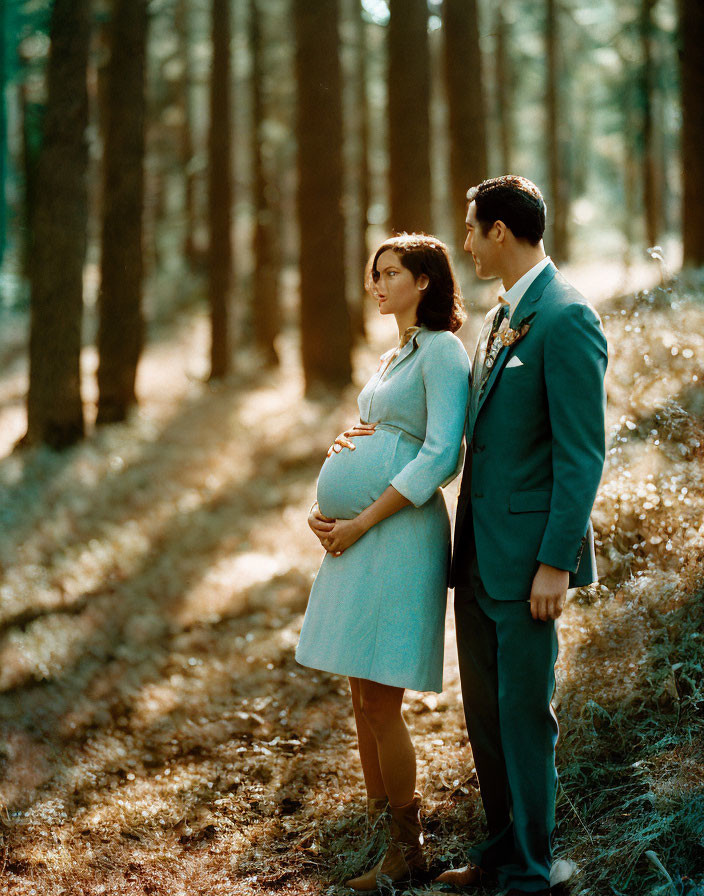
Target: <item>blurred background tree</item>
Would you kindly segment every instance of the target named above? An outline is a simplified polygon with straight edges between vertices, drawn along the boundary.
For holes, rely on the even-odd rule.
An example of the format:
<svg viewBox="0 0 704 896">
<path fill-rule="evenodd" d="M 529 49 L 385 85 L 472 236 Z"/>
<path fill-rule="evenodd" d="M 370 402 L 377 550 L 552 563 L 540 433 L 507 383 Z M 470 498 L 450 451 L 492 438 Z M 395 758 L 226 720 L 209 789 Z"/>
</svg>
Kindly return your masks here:
<svg viewBox="0 0 704 896">
<path fill-rule="evenodd" d="M 231 48 L 231 0 L 212 0 L 211 22 L 212 54 L 210 85 L 210 116 L 208 146 L 208 211 L 209 233 L 208 268 L 208 291 L 211 319 L 211 378 L 221 378 L 230 370 L 230 307 L 233 253 L 232 240 L 232 171 Z"/>
<path fill-rule="evenodd" d="M 568 221 L 570 197 L 570 185 L 567 174 L 567 154 L 569 121 L 565 116 L 565 106 L 563 97 L 565 90 L 564 81 L 568 75 L 563 62 L 564 49 L 561 28 L 561 7 L 557 0 L 546 0 L 545 13 L 545 52 L 547 64 L 546 81 L 546 139 L 548 170 L 548 182 L 546 186 L 548 209 L 548 237 L 551 245 L 550 252 L 556 262 L 563 262 L 569 257 L 568 236 Z"/>
<path fill-rule="evenodd" d="M 443 0 L 444 65 L 449 117 L 450 144 L 450 182 L 454 223 L 454 243 L 459 246 L 463 244 L 466 234 L 466 208 L 461 198 L 470 185 L 479 183 L 488 176 L 486 105 L 477 5 L 476 0 Z"/>
<path fill-rule="evenodd" d="M 392 231 L 432 231 L 431 169 L 430 164 L 430 54 L 428 40 L 428 21 L 429 13 L 427 0 L 389 0 L 388 47 L 388 74 L 389 169 L 390 209 L 388 225 Z"/>
<path fill-rule="evenodd" d="M 363 284 L 363 273 L 367 264 L 371 248 L 368 237 L 372 196 L 372 181 L 370 163 L 370 130 L 369 75 L 370 57 L 369 37 L 373 28 L 362 4 L 357 0 L 346 0 L 342 6 L 349 36 L 350 63 L 344 73 L 348 95 L 343 100 L 347 108 L 345 136 L 348 151 L 346 184 L 348 220 L 347 287 L 353 338 L 364 341 L 366 334 L 365 312 L 366 294 Z"/>
<path fill-rule="evenodd" d="M 88 103 L 86 77 L 89 45 L 88 0 L 55 0 L 51 17 L 46 108 L 43 118 L 42 140 L 37 162 L 35 204 L 32 211 L 29 277 L 31 292 L 29 351 L 29 387 L 27 401 L 28 426 L 22 444 L 42 442 L 56 449 L 66 448 L 84 436 L 84 423 L 80 384 L 80 361 L 83 300 L 83 271 L 85 260 L 87 224 L 87 174 L 88 156 L 85 134 L 88 122 Z"/>
<path fill-rule="evenodd" d="M 6 239 L 7 211 L 4 185 L 7 177 L 7 117 L 5 104 L 4 100 L 0 104 L 0 183 L 2 187 L 0 191 L 0 267 L 2 263 L 5 251 Z M 7 21 L 6 0 L 0 0 L 0 91 L 4 99 L 7 80 Z"/>
<path fill-rule="evenodd" d="M 98 0 L 92 5 L 87 73 L 87 220 L 84 226 L 84 349 L 96 352 L 98 402 L 82 400 L 86 424 L 122 420 L 137 400 L 138 361 L 151 329 L 205 303 L 211 318 L 210 374 L 214 379 L 250 365 L 277 365 L 283 337 L 298 340 L 308 391 L 323 386 L 336 391 L 350 381 L 352 340 L 365 338 L 362 267 L 375 243 L 393 229 L 432 229 L 461 255 L 465 191 L 477 180 L 513 169 L 541 184 L 550 208 L 546 250 L 562 262 L 615 260 L 630 266 L 654 243 L 662 244 L 670 267 L 704 264 L 702 132 L 701 5 L 697 0 L 544 0 L 543 5 L 516 0 L 496 5 L 486 0 L 343 0 L 311 9 L 292 0 L 150 0 L 148 43 L 146 1 Z M 43 121 L 50 92 L 53 0 L 0 0 L 0 76 L 4 100 L 0 117 L 0 309 L 30 329 L 29 309 L 42 307 L 42 277 L 75 309 L 77 292 L 62 288 L 32 239 L 42 201 L 41 158 L 48 149 Z M 27 392 L 35 406 L 53 407 L 52 393 L 40 375 L 38 340 Z M 67 368 L 76 369 L 74 343 L 55 342 Z"/>
<path fill-rule="evenodd" d="M 257 0 L 250 0 L 249 13 L 249 37 L 252 66 L 252 104 L 251 153 L 253 168 L 252 184 L 253 196 L 254 233 L 253 246 L 254 264 L 252 294 L 254 330 L 256 347 L 267 365 L 277 365 L 279 360 L 276 342 L 281 326 L 279 286 L 280 251 L 279 240 L 280 228 L 274 152 L 267 134 L 267 118 L 265 57 L 266 47 L 263 40 Z"/>
<path fill-rule="evenodd" d="M 183 256 L 190 266 L 195 266 L 199 260 L 196 235 L 197 227 L 196 186 L 195 178 L 192 99 L 193 68 L 191 59 L 193 51 L 193 43 L 191 33 L 191 12 L 189 0 L 178 0 L 174 14 L 174 23 L 178 40 L 174 62 L 176 71 L 174 98 L 178 110 L 177 121 L 180 125 L 180 149 L 179 160 L 182 167 L 183 185 L 183 209 L 184 219 Z"/>
<path fill-rule="evenodd" d="M 97 375 L 99 391 L 97 423 L 110 423 L 124 420 L 130 407 L 137 402 L 135 388 L 138 362 L 144 344 L 144 322 L 142 304 L 144 258 L 143 231 L 146 96 L 145 91 L 147 22 L 147 0 L 115 0 L 109 34 L 109 56 L 105 89 L 101 250 L 101 277 L 98 301 L 99 321 L 97 340 L 99 363 Z"/>
<path fill-rule="evenodd" d="M 657 135 L 655 127 L 655 110 L 657 83 L 656 59 L 654 58 L 655 30 L 652 14 L 657 0 L 642 0 L 639 24 L 642 58 L 640 80 L 642 152 L 642 175 L 646 238 L 649 245 L 654 246 L 658 241 L 662 223 L 660 168 L 658 164 L 658 154 Z"/>
<path fill-rule="evenodd" d="M 684 188 L 683 222 L 684 262 L 694 266 L 704 265 L 704 174 L 703 150 L 704 146 L 704 36 L 704 4 L 695 0 L 680 0 L 680 15 L 682 99 L 682 165 Z"/>
<path fill-rule="evenodd" d="M 516 89 L 515 76 L 515 67 L 510 45 L 511 21 L 506 9 L 510 9 L 509 1 L 497 5 L 494 14 L 494 61 L 496 104 L 496 115 L 498 134 L 499 163 L 497 168 L 508 174 L 513 171 L 513 142 L 515 137 L 513 129 L 512 99 Z"/>
<path fill-rule="evenodd" d="M 351 323 L 346 298 L 345 255 L 345 224 L 343 215 L 342 92 L 339 50 L 339 6 L 337 0 L 331 0 L 320 6 L 314 6 L 305 0 L 293 0 L 296 43 L 296 78 L 298 93 L 296 129 L 298 152 L 298 187 L 297 198 L 300 241 L 300 278 L 302 358 L 307 392 L 330 385 L 338 388 L 351 382 Z"/>
</svg>

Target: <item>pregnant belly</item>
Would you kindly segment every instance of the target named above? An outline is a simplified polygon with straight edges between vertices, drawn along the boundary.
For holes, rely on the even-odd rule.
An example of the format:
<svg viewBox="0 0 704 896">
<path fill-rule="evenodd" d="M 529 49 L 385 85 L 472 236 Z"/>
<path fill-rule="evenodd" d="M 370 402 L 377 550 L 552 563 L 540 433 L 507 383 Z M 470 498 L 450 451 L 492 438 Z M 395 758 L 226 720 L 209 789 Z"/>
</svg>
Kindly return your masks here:
<svg viewBox="0 0 704 896">
<path fill-rule="evenodd" d="M 375 435 L 354 438 L 355 450 L 343 449 L 327 458 L 319 474 L 317 489 L 317 499 L 321 512 L 327 517 L 346 519 L 354 517 L 371 504 L 384 492 L 397 472 L 415 457 L 420 449 L 420 443 L 405 436 L 399 431 L 377 430 Z"/>
</svg>

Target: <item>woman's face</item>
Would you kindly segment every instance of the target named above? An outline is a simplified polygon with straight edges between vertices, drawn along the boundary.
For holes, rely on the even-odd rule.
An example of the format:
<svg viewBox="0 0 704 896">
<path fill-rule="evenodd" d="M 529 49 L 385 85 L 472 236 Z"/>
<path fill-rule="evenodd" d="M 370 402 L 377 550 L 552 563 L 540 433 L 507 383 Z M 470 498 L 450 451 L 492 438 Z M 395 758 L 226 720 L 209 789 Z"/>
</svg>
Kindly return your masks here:
<svg viewBox="0 0 704 896">
<path fill-rule="evenodd" d="M 398 254 L 391 249 L 387 249 L 379 256 L 376 266 L 379 276 L 372 286 L 372 294 L 377 298 L 380 313 L 400 315 L 405 318 L 415 318 L 416 311 L 424 290 L 428 283 L 427 275 L 421 275 L 416 282 L 411 271 L 404 267 Z"/>
</svg>

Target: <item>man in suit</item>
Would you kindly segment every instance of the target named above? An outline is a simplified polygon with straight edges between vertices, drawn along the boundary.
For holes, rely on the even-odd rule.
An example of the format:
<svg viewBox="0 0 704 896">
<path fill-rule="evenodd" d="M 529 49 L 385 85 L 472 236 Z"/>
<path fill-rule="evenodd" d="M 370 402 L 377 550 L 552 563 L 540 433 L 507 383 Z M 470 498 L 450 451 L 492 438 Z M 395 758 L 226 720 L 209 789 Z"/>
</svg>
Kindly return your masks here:
<svg viewBox="0 0 704 896">
<path fill-rule="evenodd" d="M 511 896 L 530 893 L 549 894 L 557 778 L 554 755 L 559 728 L 550 704 L 555 688 L 554 666 L 559 648 L 554 622 L 561 614 L 568 588 L 589 584 L 597 578 L 590 516 L 605 457 L 604 382 L 608 351 L 598 315 L 581 295 L 559 273 L 543 249 L 545 204 L 538 188 L 525 178 L 504 175 L 469 189 L 465 250 L 471 253 L 480 279 L 501 278 L 504 290 L 498 305 L 487 314 L 476 352 L 466 434 L 468 450 L 458 503 L 452 571 L 459 660 L 466 721 L 488 827 L 488 839 L 470 850 L 471 865 L 442 873 L 439 880 L 464 888 L 494 880 Z"/>
</svg>

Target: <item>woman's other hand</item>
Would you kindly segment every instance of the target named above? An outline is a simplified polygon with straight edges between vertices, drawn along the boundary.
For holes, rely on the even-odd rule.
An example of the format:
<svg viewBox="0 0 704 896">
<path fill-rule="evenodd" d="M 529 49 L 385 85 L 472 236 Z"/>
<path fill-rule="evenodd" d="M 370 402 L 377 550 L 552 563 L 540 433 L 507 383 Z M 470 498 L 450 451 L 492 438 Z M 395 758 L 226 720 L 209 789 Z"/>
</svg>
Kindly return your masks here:
<svg viewBox="0 0 704 896">
<path fill-rule="evenodd" d="M 351 429 L 341 433 L 327 451 L 327 457 L 330 457 L 332 453 L 338 453 L 344 448 L 354 451 L 356 447 L 350 438 L 360 436 L 373 435 L 375 431 L 376 423 L 367 424 L 360 422 Z"/>
<path fill-rule="evenodd" d="M 321 542 L 327 551 L 335 556 L 339 556 L 359 539 L 366 531 L 365 527 L 359 522 L 359 518 L 352 519 L 340 519 L 336 520 L 333 526 L 325 538 L 321 538 Z"/>
<path fill-rule="evenodd" d="M 316 501 L 311 508 L 307 519 L 309 527 L 318 538 L 325 548 L 325 540 L 329 535 L 336 521 L 333 519 L 323 516 Z"/>
</svg>

